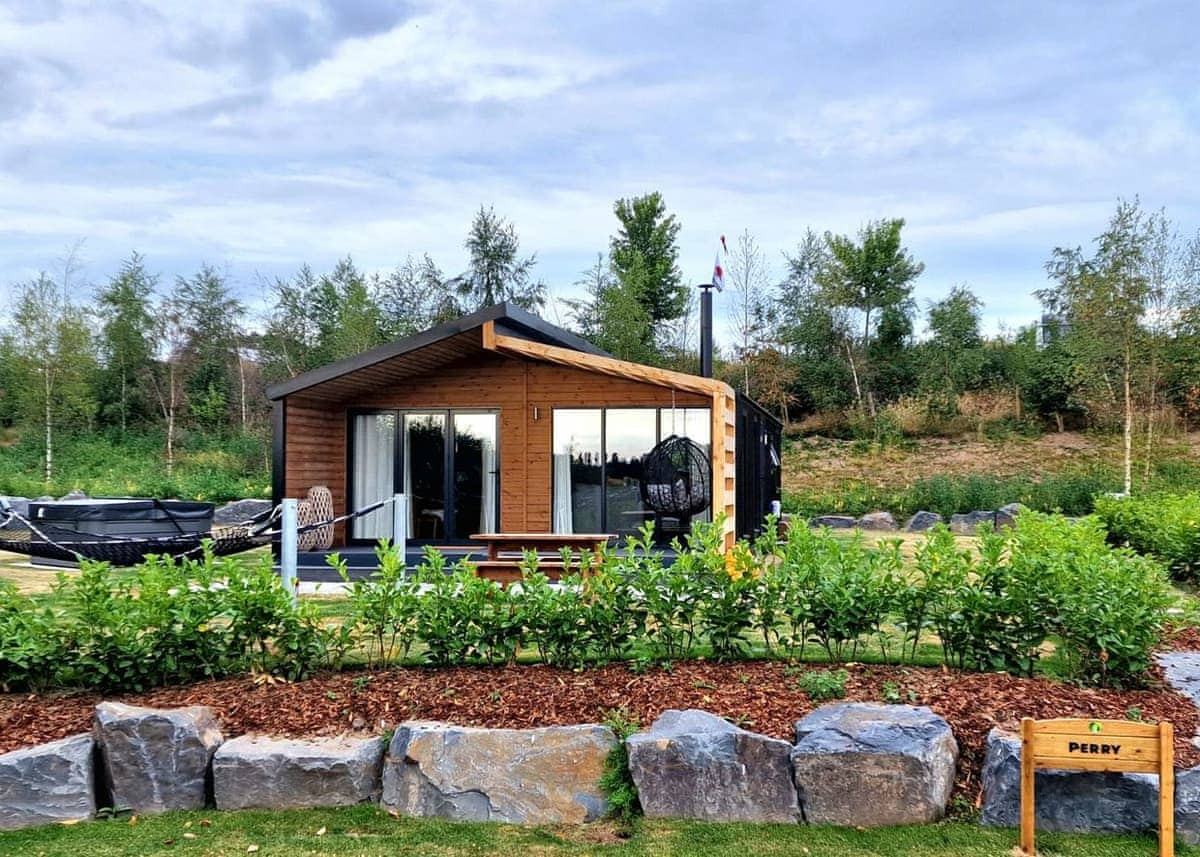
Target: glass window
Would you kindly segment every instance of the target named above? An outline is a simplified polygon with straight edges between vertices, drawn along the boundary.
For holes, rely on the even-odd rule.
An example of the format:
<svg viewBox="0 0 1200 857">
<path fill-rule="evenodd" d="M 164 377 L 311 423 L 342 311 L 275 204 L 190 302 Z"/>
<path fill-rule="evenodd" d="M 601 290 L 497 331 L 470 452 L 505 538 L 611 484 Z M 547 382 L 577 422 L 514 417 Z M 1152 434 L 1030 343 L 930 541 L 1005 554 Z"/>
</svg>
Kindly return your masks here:
<svg viewBox="0 0 1200 857">
<path fill-rule="evenodd" d="M 654 448 L 657 442 L 657 414 L 653 408 L 605 409 L 605 427 L 606 459 L 605 484 L 607 519 L 606 531 L 619 535 L 634 534 L 653 513 L 644 507 L 641 495 L 644 456 Z"/>
<path fill-rule="evenodd" d="M 601 420 L 603 415 L 600 409 L 555 409 L 553 415 L 553 531 L 560 533 L 602 533 L 602 469 L 603 460 Z"/>
<path fill-rule="evenodd" d="M 703 449 L 706 456 L 711 457 L 711 411 L 707 408 L 662 408 L 660 412 L 660 440 L 673 435 L 685 437 L 695 442 Z M 691 521 L 711 521 L 711 505 L 698 514 L 692 516 Z M 663 522 L 669 528 L 686 529 L 689 524 L 680 521 Z"/>
</svg>

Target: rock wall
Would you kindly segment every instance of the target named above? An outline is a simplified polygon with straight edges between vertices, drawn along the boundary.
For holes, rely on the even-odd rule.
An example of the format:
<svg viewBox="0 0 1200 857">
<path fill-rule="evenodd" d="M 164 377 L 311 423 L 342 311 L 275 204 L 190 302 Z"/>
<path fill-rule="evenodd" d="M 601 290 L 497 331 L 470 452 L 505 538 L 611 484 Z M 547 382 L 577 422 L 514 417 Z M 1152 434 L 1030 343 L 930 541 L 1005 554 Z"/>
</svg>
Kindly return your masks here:
<svg viewBox="0 0 1200 857">
<path fill-rule="evenodd" d="M 98 807 L 126 808 L 138 814 L 215 805 L 218 809 L 344 806 L 377 801 L 398 815 L 526 824 L 575 824 L 601 819 L 609 808 L 598 783 L 618 739 L 607 726 L 587 725 L 533 729 L 474 729 L 439 723 L 402 723 L 385 749 L 383 739 L 344 736 L 302 740 L 247 735 L 226 741 L 210 711 L 204 708 L 160 710 L 103 702 L 96 708 L 94 732 L 0 755 L 0 830 L 90 819 Z M 648 817 L 865 826 L 930 822 L 945 815 L 958 749 L 948 724 L 926 707 L 841 703 L 821 707 L 797 723 L 795 744 L 756 734 L 701 710 L 666 711 L 648 730 L 627 738 L 630 771 Z M 1157 780 L 1139 775 L 1038 772 L 1038 817 L 1040 829 L 1082 832 L 1143 831 L 1156 825 Z M 1017 824 L 1020 743 L 1013 735 L 993 729 L 983 771 L 983 824 Z M 1181 842 L 1200 843 L 1200 770 L 1183 772 L 1177 780 L 1176 829 Z"/>
</svg>

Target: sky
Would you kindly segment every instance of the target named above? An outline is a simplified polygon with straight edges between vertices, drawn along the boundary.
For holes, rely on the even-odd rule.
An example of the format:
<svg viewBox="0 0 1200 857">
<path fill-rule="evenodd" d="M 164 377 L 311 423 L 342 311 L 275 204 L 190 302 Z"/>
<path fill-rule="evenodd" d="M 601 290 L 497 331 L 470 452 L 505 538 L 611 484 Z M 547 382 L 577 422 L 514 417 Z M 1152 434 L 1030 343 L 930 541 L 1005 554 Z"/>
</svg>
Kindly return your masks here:
<svg viewBox="0 0 1200 857">
<path fill-rule="evenodd" d="M 268 282 L 307 263 L 320 272 L 347 254 L 367 270 L 390 270 L 408 255 L 428 252 L 449 276 L 466 268 L 463 240 L 474 212 L 485 204 L 512 221 L 554 295 L 568 296 L 614 232 L 613 200 L 659 189 L 680 222 L 680 267 L 690 283 L 709 279 L 719 236 L 752 232 L 777 275 L 806 227 L 851 234 L 873 218 L 904 217 L 907 248 L 927 266 L 914 291 L 921 306 L 963 283 L 981 296 L 989 332 L 1026 324 L 1039 314 L 1032 292 L 1045 284 L 1044 264 L 1054 247 L 1086 244 L 1102 230 L 1119 197 L 1139 195 L 1145 207 L 1165 209 L 1184 234 L 1200 229 L 1200 53 L 1194 49 L 1200 9 L 1195 2 L 668 2 L 387 2 L 383 0 L 170 2 L 0 0 L 0 297 L 41 270 L 56 272 L 74 246 L 80 290 L 107 279 L 134 249 L 168 282 L 209 262 L 226 271 L 247 303 L 262 311 Z"/>
</svg>

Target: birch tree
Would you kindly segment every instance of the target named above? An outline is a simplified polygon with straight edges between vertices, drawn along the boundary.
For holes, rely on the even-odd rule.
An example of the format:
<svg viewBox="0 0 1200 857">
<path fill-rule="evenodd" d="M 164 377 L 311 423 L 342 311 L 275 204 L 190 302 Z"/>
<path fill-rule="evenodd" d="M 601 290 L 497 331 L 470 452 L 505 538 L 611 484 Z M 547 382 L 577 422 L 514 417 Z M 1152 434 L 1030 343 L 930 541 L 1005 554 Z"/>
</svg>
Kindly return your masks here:
<svg viewBox="0 0 1200 857">
<path fill-rule="evenodd" d="M 70 285 L 67 273 L 61 285 L 43 274 L 18 288 L 13 315 L 12 349 L 14 358 L 20 368 L 19 396 L 25 421 L 40 426 L 43 443 L 43 477 L 47 485 L 53 480 L 56 437 L 62 428 L 86 428 L 96 412 L 89 382 L 94 369 L 91 335 L 83 309 L 71 303 L 68 296 Z"/>
</svg>

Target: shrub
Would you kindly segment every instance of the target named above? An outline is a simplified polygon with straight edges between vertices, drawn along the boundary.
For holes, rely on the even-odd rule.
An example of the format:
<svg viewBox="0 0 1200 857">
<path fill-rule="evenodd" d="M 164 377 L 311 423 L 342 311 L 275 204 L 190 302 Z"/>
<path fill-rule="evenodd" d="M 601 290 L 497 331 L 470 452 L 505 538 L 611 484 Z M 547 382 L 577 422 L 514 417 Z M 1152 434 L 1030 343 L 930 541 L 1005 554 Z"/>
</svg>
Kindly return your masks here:
<svg viewBox="0 0 1200 857">
<path fill-rule="evenodd" d="M 635 716 L 623 708 L 606 711 L 603 722 L 616 734 L 617 743 L 607 756 L 599 785 L 609 804 L 609 817 L 627 826 L 642 812 L 637 789 L 631 773 L 626 739 L 639 730 L 639 724 Z"/>
<path fill-rule="evenodd" d="M 825 670 L 804 672 L 797 681 L 798 687 L 806 693 L 812 702 L 819 702 L 844 698 L 849 674 L 844 668 L 835 671 Z"/>
<path fill-rule="evenodd" d="M 1140 553 L 1154 556 L 1166 563 L 1174 576 L 1182 580 L 1194 580 L 1200 565 L 1200 492 L 1179 495 L 1159 494 L 1142 497 L 1103 496 L 1096 500 L 1096 512 L 1113 542 L 1127 546 Z"/>
</svg>

